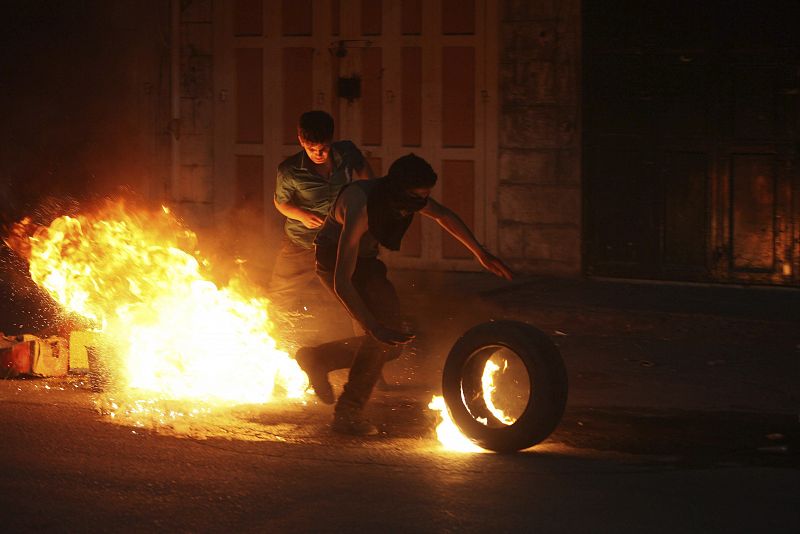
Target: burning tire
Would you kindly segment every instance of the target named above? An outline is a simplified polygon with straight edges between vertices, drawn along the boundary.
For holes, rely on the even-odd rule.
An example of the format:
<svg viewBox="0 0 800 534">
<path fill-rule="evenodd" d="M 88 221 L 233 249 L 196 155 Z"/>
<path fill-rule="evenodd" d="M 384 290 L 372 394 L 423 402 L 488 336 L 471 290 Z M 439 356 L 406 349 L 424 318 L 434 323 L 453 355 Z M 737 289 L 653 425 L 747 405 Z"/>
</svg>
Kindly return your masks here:
<svg viewBox="0 0 800 534">
<path fill-rule="evenodd" d="M 499 452 L 512 452 L 530 447 L 546 439 L 559 423 L 566 404 L 567 394 L 567 377 L 562 358 L 558 349 L 546 334 L 531 325 L 515 321 L 497 321 L 479 324 L 467 331 L 452 347 L 444 366 L 442 389 L 445 402 L 452 419 L 464 435 L 483 448 Z M 505 397 L 495 398 L 496 387 L 492 383 L 493 375 L 499 367 L 498 360 L 515 371 L 505 381 L 510 391 Z M 513 411 L 510 417 L 503 407 Z"/>
</svg>

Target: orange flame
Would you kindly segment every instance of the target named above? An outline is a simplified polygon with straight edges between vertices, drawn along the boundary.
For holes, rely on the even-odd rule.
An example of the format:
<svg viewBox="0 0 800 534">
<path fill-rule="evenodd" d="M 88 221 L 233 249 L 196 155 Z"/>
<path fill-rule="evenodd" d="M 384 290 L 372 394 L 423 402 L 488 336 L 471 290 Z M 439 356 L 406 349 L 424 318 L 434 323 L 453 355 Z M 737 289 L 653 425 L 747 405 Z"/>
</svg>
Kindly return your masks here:
<svg viewBox="0 0 800 534">
<path fill-rule="evenodd" d="M 486 450 L 474 443 L 460 431 L 450 416 L 443 396 L 434 396 L 428 406 L 430 410 L 438 411 L 442 421 L 436 427 L 437 438 L 445 449 L 456 452 L 486 452 Z M 507 415 L 500 409 L 496 407 L 493 399 L 496 389 L 494 378 L 497 372 L 504 372 L 508 364 L 507 360 L 503 359 L 502 367 L 496 363 L 492 359 L 488 359 L 484 367 L 481 378 L 484 402 L 489 411 L 501 422 L 506 425 L 512 425 L 516 419 Z M 486 424 L 485 419 L 477 418 L 479 422 Z"/>
<path fill-rule="evenodd" d="M 515 419 L 507 415 L 500 409 L 496 407 L 493 399 L 496 388 L 494 381 L 495 374 L 499 371 L 503 372 L 507 369 L 508 363 L 504 358 L 502 367 L 490 359 L 486 362 L 481 379 L 483 394 L 483 399 L 488 410 L 501 422 L 506 425 L 510 425 L 514 423 Z"/>
<path fill-rule="evenodd" d="M 436 426 L 436 432 L 438 440 L 445 449 L 455 452 L 486 452 L 486 450 L 478 446 L 463 434 L 455 424 L 447 411 L 446 404 L 442 396 L 434 396 L 428 406 L 430 410 L 438 411 L 442 421 Z"/>
<path fill-rule="evenodd" d="M 29 261 L 32 279 L 68 311 L 88 319 L 111 343 L 115 357 L 113 373 L 121 378 L 117 386 L 147 398 L 190 400 L 225 404 L 266 402 L 278 398 L 301 398 L 307 386 L 306 376 L 288 354 L 278 349 L 272 336 L 268 301 L 236 280 L 227 287 L 218 287 L 202 274 L 207 264 L 196 251 L 196 235 L 178 222 L 167 207 L 155 213 L 128 213 L 122 204 L 108 206 L 95 215 L 64 216 L 41 228 L 30 239 Z"/>
</svg>

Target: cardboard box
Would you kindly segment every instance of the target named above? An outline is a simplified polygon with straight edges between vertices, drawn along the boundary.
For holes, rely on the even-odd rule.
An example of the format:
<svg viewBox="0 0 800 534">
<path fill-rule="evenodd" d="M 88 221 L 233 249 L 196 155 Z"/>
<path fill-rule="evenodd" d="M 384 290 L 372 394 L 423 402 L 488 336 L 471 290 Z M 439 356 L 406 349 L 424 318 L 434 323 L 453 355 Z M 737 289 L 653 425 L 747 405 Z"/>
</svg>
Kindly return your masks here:
<svg viewBox="0 0 800 534">
<path fill-rule="evenodd" d="M 45 338 L 41 338 L 31 335 L 23 335 L 23 341 L 30 344 L 30 349 L 31 365 L 30 374 L 41 377 L 56 377 L 65 376 L 69 370 L 69 354 L 66 340 L 56 336 Z"/>
</svg>

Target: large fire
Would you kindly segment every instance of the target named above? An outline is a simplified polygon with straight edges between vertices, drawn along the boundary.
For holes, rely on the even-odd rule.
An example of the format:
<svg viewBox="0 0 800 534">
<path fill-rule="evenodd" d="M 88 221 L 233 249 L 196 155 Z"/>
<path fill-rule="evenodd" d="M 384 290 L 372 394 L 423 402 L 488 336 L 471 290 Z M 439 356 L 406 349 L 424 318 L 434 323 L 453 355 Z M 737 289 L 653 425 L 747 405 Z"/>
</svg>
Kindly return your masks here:
<svg viewBox="0 0 800 534">
<path fill-rule="evenodd" d="M 48 227 L 33 227 L 28 219 L 18 224 L 16 237 L 7 243 L 29 260 L 31 278 L 68 312 L 79 316 L 88 323 L 95 336 L 105 340 L 100 355 L 104 372 L 114 376 L 112 395 L 103 409 L 112 416 L 127 415 L 139 424 L 148 419 L 163 423 L 208 412 L 208 407 L 250 403 L 264 403 L 278 399 L 302 398 L 308 385 L 306 375 L 286 352 L 278 349 L 270 319 L 269 301 L 238 279 L 221 288 L 207 277 L 208 264 L 196 250 L 197 238 L 165 208 L 155 213 L 126 209 L 123 203 L 110 203 L 96 212 L 56 218 Z M 466 452 L 486 452 L 463 435 L 450 418 L 442 397 L 434 397 L 428 407 L 440 413 L 443 421 L 436 427 L 439 440 L 447 450 Z M 508 425 L 514 422 L 493 405 L 493 376 L 502 369 L 489 359 L 482 376 L 485 404 L 498 419 Z"/>
<path fill-rule="evenodd" d="M 204 274 L 207 264 L 197 253 L 195 235 L 180 224 L 167 208 L 155 213 L 127 211 L 122 204 L 110 204 L 97 213 L 56 218 L 48 227 L 39 227 L 19 251 L 29 258 L 31 277 L 66 310 L 83 318 L 110 343 L 101 356 L 111 360 L 116 387 L 136 394 L 132 398 L 200 401 L 205 404 L 263 403 L 278 398 L 302 398 L 307 385 L 306 376 L 286 352 L 279 350 L 272 335 L 268 301 L 242 283 L 234 281 L 226 287 L 219 287 Z"/>
</svg>

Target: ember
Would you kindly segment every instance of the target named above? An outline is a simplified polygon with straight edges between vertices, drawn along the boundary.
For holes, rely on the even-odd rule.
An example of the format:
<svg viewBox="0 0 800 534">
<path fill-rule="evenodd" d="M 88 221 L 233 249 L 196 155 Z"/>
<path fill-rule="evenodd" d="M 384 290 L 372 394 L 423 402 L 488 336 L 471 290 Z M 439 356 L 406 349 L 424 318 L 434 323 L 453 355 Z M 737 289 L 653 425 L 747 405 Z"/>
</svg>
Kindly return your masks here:
<svg viewBox="0 0 800 534">
<path fill-rule="evenodd" d="M 302 398 L 307 385 L 305 374 L 288 354 L 278 349 L 272 335 L 268 301 L 236 279 L 226 287 L 219 287 L 202 274 L 208 264 L 198 256 L 195 234 L 180 224 L 167 208 L 155 213 L 127 210 L 123 204 L 110 204 L 97 213 L 58 217 L 47 227 L 39 227 L 26 242 L 14 242 L 14 248 L 29 259 L 31 277 L 66 310 L 87 319 L 111 346 L 101 353 L 117 379 L 113 387 L 136 400 L 140 409 L 153 399 L 185 400 L 216 404 L 261 403 L 280 398 Z"/>
</svg>

